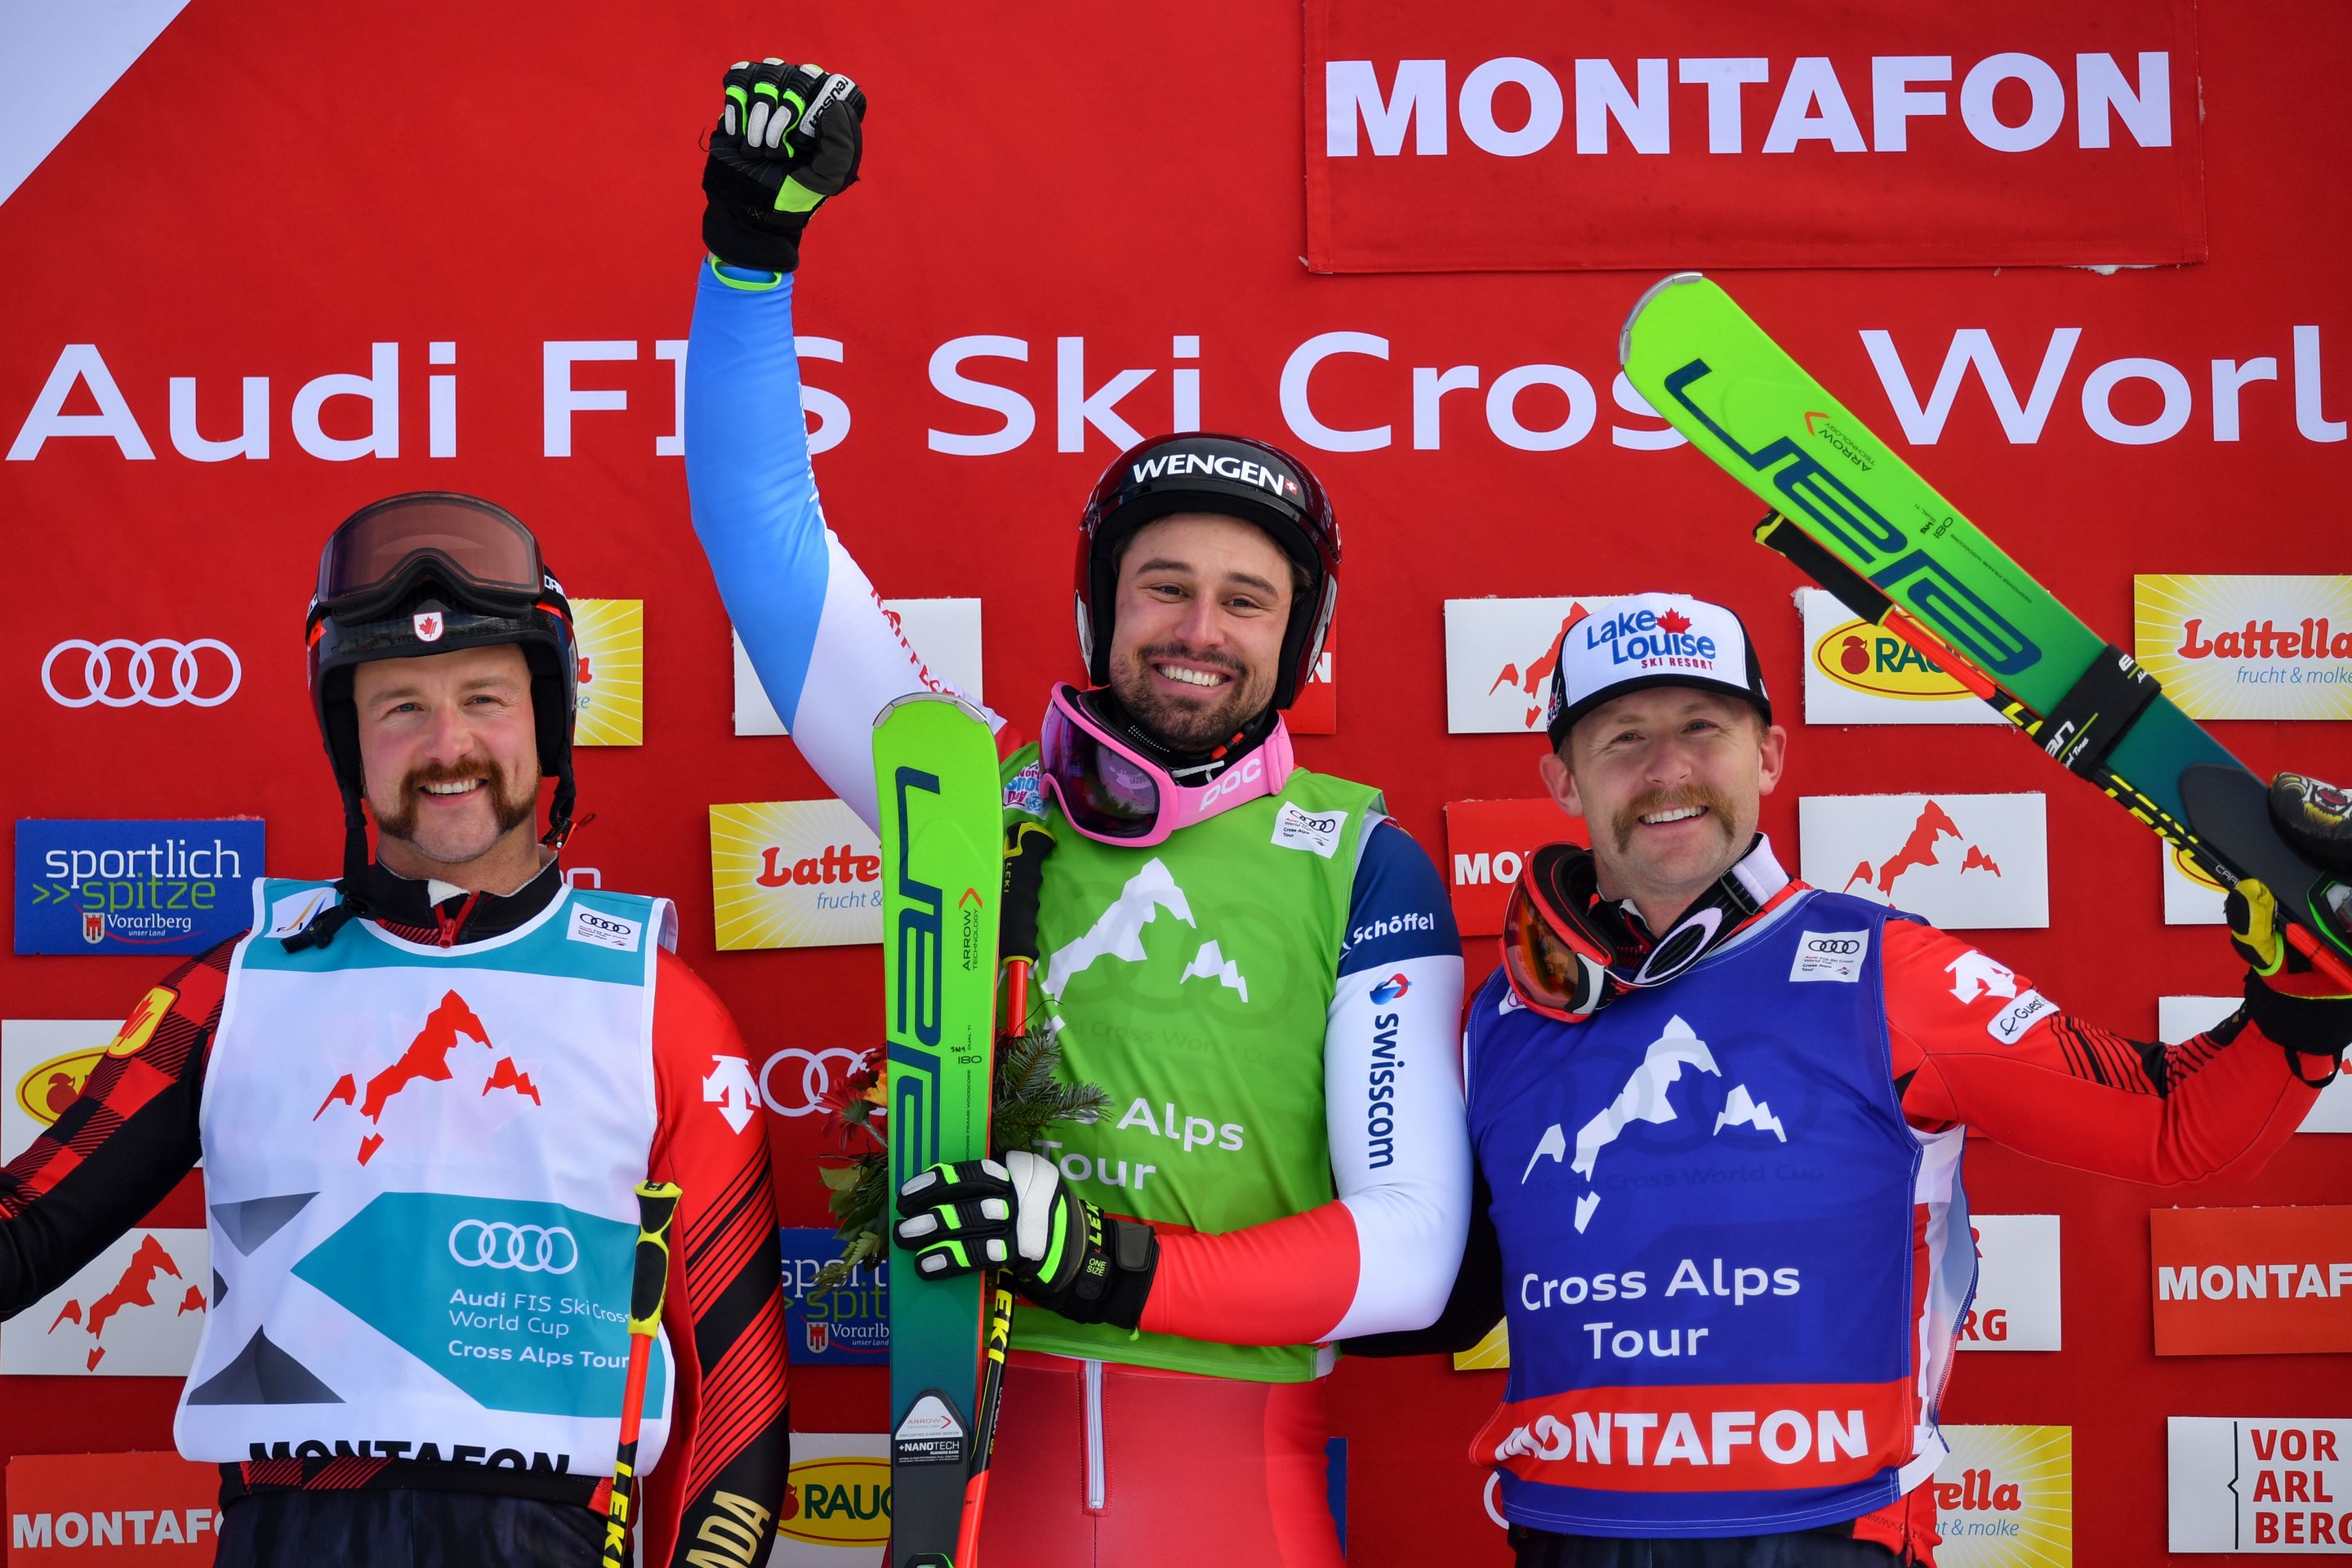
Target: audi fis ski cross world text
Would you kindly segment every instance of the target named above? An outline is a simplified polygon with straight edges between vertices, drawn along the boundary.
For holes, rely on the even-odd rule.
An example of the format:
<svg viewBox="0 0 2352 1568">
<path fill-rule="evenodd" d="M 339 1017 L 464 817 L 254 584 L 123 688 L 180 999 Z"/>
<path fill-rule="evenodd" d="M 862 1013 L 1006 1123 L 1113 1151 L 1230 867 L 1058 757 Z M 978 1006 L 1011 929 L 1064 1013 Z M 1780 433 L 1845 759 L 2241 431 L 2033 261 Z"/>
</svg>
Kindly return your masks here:
<svg viewBox="0 0 2352 1568">
<path fill-rule="evenodd" d="M 1138 484 L 1157 479 L 1202 475 L 1254 485 L 1281 498 L 1298 500 L 1302 494 L 1297 480 L 1262 463 L 1222 454 L 1179 451 L 1162 454 L 1131 466 L 1131 480 Z"/>
<path fill-rule="evenodd" d="M 1693 400 L 1689 388 L 1713 373 L 1706 359 L 1695 359 L 1666 374 L 1666 393 L 1718 441 L 1760 476 L 1767 476 L 1790 510 L 1814 521 L 1850 555 L 1873 585 L 1906 605 L 1957 648 L 1990 671 L 2012 675 L 2039 662 L 2042 650 L 1927 552 L 1910 547 L 1910 537 L 1784 434 L 1755 451 L 1745 447 Z M 1817 437 L 1849 463 L 1858 437 L 1850 433 L 1842 444 Z M 1929 531 L 1937 533 L 1953 520 L 1927 516 Z"/>
</svg>

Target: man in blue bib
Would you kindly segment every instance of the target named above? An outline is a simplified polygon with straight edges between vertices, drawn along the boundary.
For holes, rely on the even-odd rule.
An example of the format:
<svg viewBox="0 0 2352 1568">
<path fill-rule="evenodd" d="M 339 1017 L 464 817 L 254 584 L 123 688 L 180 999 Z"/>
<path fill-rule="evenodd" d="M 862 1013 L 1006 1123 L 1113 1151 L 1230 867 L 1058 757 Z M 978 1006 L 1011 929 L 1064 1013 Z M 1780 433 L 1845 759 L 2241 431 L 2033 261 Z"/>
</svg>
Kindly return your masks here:
<svg viewBox="0 0 2352 1568">
<path fill-rule="evenodd" d="M 1960 1165 L 1969 1128 L 2050 1162 L 2161 1185 L 2252 1174 L 2294 1131 L 2352 1037 L 2352 1002 L 2284 957 L 2262 893 L 2231 903 L 2232 933 L 2254 965 L 2242 1009 L 2204 1035 L 2174 1048 L 2131 1040 L 2068 1015 L 2007 966 L 1900 910 L 1792 881 L 1757 827 L 1759 800 L 1780 782 L 1786 746 L 1743 625 L 1730 610 L 1681 595 L 1649 594 L 1599 604 L 1564 632 L 1550 699 L 1544 782 L 1592 841 L 1537 850 L 1514 892 L 1498 970 L 1471 1003 L 1464 1048 L 1479 1214 L 1453 1301 L 1434 1330 L 1350 1346 L 1381 1353 L 1465 1347 L 1507 1316 L 1512 1364 L 1505 1402 L 1472 1445 L 1475 1461 L 1493 1468 L 1522 1568 L 1776 1568 L 1933 1562 L 1938 1403 L 1976 1275 Z M 2315 860 L 2351 859 L 2340 792 L 2282 774 L 2273 802 L 2289 838 Z"/>
</svg>

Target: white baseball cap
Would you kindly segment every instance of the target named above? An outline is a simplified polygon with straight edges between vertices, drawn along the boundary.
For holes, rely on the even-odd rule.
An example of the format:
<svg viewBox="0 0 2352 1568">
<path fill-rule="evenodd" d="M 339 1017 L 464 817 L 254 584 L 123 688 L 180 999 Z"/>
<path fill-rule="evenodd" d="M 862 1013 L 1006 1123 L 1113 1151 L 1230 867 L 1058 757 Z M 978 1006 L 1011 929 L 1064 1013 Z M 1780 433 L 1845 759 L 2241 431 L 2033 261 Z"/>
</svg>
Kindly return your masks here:
<svg viewBox="0 0 2352 1568">
<path fill-rule="evenodd" d="M 1769 723 L 1770 704 L 1753 645 L 1738 616 L 1721 605 L 1684 594 L 1656 592 L 1593 601 L 1563 629 L 1547 710 L 1546 732 L 1556 750 L 1580 718 L 1602 703 L 1633 691 L 1664 686 L 1686 686 L 1720 690 L 1751 702 Z"/>
</svg>

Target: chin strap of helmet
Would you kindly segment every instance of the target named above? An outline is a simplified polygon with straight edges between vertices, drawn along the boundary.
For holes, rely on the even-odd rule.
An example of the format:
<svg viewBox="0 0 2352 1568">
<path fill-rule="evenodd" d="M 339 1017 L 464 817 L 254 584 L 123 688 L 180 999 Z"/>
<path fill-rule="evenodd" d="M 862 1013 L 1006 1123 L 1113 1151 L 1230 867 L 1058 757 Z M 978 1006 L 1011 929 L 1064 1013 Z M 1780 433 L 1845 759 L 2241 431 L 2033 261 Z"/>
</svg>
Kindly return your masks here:
<svg viewBox="0 0 2352 1568">
<path fill-rule="evenodd" d="M 576 796 L 575 786 L 568 754 L 556 778 L 556 785 L 551 796 L 549 814 L 551 826 L 539 841 L 546 847 L 560 852 L 575 828 L 582 825 L 572 820 Z"/>
</svg>

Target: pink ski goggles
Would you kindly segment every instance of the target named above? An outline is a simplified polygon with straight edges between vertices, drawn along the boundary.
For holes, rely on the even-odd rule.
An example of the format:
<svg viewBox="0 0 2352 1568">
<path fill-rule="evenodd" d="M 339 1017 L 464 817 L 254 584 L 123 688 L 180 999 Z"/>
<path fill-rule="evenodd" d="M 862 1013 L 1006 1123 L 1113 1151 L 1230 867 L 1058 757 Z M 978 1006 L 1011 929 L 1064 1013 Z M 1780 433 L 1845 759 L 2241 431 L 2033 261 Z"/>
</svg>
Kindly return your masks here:
<svg viewBox="0 0 2352 1568">
<path fill-rule="evenodd" d="M 1167 770 L 1129 750 L 1086 710 L 1077 688 L 1057 682 L 1044 722 L 1040 748 L 1044 782 L 1074 827 L 1096 841 L 1137 847 L 1159 845 L 1179 829 L 1249 801 L 1280 792 L 1294 768 L 1293 751 L 1286 725 L 1280 719 L 1260 744 L 1205 784 L 1181 785 Z"/>
</svg>

